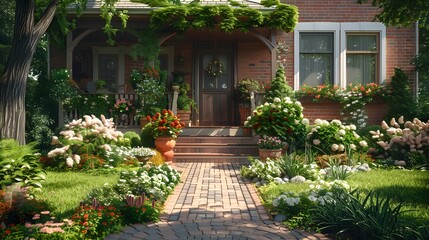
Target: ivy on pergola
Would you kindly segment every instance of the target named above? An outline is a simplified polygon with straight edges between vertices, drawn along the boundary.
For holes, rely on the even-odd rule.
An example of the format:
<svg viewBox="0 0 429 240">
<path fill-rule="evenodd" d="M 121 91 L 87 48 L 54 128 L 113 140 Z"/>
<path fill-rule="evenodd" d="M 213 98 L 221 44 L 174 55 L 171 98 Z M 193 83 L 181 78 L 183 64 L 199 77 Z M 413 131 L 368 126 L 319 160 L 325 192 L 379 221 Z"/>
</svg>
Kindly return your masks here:
<svg viewBox="0 0 429 240">
<path fill-rule="evenodd" d="M 183 33 L 191 29 L 211 29 L 218 28 L 225 32 L 230 33 L 236 30 L 247 32 L 254 28 L 266 27 L 267 28 L 276 29 L 288 32 L 292 31 L 298 21 L 298 11 L 297 7 L 291 5 L 279 3 L 274 7 L 263 9 L 256 9 L 243 5 L 231 4 L 233 5 L 202 5 L 197 3 L 182 5 L 174 5 L 158 8 L 149 13 L 150 21 L 150 27 L 157 31 L 173 31 L 179 33 Z"/>
</svg>

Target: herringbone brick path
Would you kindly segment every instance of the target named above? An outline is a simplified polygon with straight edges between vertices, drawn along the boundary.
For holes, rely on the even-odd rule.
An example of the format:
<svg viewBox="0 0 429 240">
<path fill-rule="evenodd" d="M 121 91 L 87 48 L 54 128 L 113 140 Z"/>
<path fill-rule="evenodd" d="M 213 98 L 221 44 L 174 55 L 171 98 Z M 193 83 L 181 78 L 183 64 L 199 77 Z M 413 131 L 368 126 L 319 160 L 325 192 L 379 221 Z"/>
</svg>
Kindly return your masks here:
<svg viewBox="0 0 429 240">
<path fill-rule="evenodd" d="M 182 181 L 176 188 L 165 204 L 164 212 L 161 216 L 161 221 L 157 223 L 145 224 L 139 224 L 125 227 L 121 233 L 113 234 L 105 238 L 118 240 L 133 239 L 261 239 L 328 239 L 322 234 L 299 231 L 290 231 L 279 223 L 271 221 L 260 201 L 255 189 L 250 183 L 242 179 L 239 173 L 242 164 L 229 161 L 179 163 L 175 166 L 183 170 Z"/>
</svg>

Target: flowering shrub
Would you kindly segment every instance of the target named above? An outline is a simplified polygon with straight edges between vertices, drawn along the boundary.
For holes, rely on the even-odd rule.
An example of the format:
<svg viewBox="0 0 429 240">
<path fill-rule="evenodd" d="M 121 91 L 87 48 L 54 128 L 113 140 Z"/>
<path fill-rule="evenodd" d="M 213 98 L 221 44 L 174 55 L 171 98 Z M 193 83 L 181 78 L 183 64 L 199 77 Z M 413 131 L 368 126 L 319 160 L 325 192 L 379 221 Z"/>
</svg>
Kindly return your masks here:
<svg viewBox="0 0 429 240">
<path fill-rule="evenodd" d="M 139 164 L 136 158 L 138 156 L 142 156 L 151 157 L 155 155 L 155 151 L 149 148 L 140 147 L 130 148 L 132 147 L 120 146 L 115 146 L 113 145 L 109 151 L 106 151 L 106 158 L 107 162 L 105 166 L 110 168 L 115 167 L 121 165 L 127 165 L 138 166 Z"/>
<path fill-rule="evenodd" d="M 164 164 L 158 167 L 152 166 L 149 168 L 140 168 L 135 171 L 125 171 L 121 172 L 119 182 L 116 187 L 120 193 L 125 194 L 141 195 L 143 192 L 147 195 L 157 200 L 163 200 L 172 192 L 174 188 L 180 180 L 180 175 L 177 171 L 167 164 Z"/>
<path fill-rule="evenodd" d="M 281 172 L 280 168 L 276 165 L 276 161 L 275 161 L 268 159 L 264 162 L 261 161 L 257 159 L 249 158 L 249 160 L 251 163 L 250 167 L 243 166 L 240 171 L 240 174 L 244 177 L 253 180 L 257 181 L 262 180 L 266 182 L 272 182 L 274 178 L 279 177 L 281 176 Z"/>
<path fill-rule="evenodd" d="M 147 120 L 150 120 L 150 123 L 152 127 L 155 139 L 157 137 L 170 137 L 177 138 L 179 134 L 183 131 L 182 130 L 183 125 L 180 123 L 180 119 L 170 110 L 165 110 L 165 109 L 160 113 L 156 113 L 153 117 L 147 116 Z"/>
<path fill-rule="evenodd" d="M 48 153 L 47 156 L 55 159 L 59 168 L 69 167 L 70 168 L 84 168 L 85 163 L 81 163 L 83 153 L 89 158 L 82 160 L 90 160 L 85 162 L 89 164 L 89 168 L 104 166 L 104 160 L 98 159 L 96 162 L 93 156 L 103 156 L 106 152 L 111 150 L 110 144 L 115 145 L 121 143 L 123 134 L 120 132 L 115 130 L 112 119 L 106 119 L 102 114 L 100 119 L 94 116 L 89 116 L 85 115 L 83 119 L 75 120 L 65 125 L 65 130 L 61 131 L 59 137 L 53 136 L 51 144 L 56 147 Z"/>
<path fill-rule="evenodd" d="M 281 149 L 283 148 L 285 144 L 277 137 L 274 137 L 264 136 L 258 140 L 258 147 L 264 149 Z"/>
<path fill-rule="evenodd" d="M 363 140 L 355 131 L 357 126 L 353 125 L 344 125 L 338 120 L 333 120 L 329 122 L 325 120 L 316 119 L 315 122 L 310 131 L 307 135 L 308 144 L 310 144 L 316 153 L 321 154 L 328 154 L 326 155 L 336 154 L 349 151 L 350 152 L 354 151 L 365 150 L 368 146 L 367 142 Z"/>
<path fill-rule="evenodd" d="M 119 210 L 112 206 L 102 206 L 95 208 L 89 205 L 85 205 L 77 208 L 71 219 L 76 225 L 79 229 L 81 234 L 84 238 L 104 238 L 108 234 L 117 231 L 122 221 L 121 214 Z"/>
<path fill-rule="evenodd" d="M 132 102 L 122 98 L 121 99 L 117 99 L 116 102 L 113 107 L 110 111 L 113 115 L 126 114 L 130 113 L 132 112 L 134 108 Z"/>
<path fill-rule="evenodd" d="M 285 99 L 275 98 L 272 103 L 267 102 L 262 105 L 257 107 L 244 123 L 245 127 L 251 127 L 258 134 L 262 136 L 274 136 L 278 137 L 283 141 L 289 144 L 299 144 L 303 142 L 305 131 L 305 122 L 302 112 L 303 108 L 300 102 L 292 100 L 288 97 L 283 98 Z"/>
<path fill-rule="evenodd" d="M 378 147 L 375 149 L 370 149 L 371 154 L 381 154 L 385 157 L 391 157 L 394 159 L 408 159 L 403 157 L 408 153 L 416 153 L 425 156 L 426 160 L 429 156 L 429 121 L 425 123 L 416 118 L 411 121 L 405 121 L 404 117 L 400 117 L 397 122 L 393 117 L 388 125 L 384 120 L 381 125 L 383 131 L 370 131 L 372 138 L 376 143 Z"/>
<path fill-rule="evenodd" d="M 152 206 L 150 202 L 151 201 L 146 201 L 143 206 L 126 206 L 123 211 L 124 217 L 124 222 L 127 224 L 133 224 L 147 222 L 154 221 L 158 220 L 159 214 L 159 213 L 158 209 Z"/>
</svg>

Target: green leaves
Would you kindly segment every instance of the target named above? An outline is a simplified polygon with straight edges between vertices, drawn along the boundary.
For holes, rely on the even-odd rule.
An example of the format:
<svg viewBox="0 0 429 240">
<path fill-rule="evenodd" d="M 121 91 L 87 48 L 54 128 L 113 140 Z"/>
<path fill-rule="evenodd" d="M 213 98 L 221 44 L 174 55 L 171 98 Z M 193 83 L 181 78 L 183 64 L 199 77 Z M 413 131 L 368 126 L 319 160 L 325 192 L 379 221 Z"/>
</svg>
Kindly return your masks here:
<svg viewBox="0 0 429 240">
<path fill-rule="evenodd" d="M 39 155 L 33 154 L 32 146 L 19 146 L 18 142 L 14 140 L 0 140 L 0 167 L 0 184 L 1 188 L 17 183 L 22 187 L 27 187 L 31 186 L 35 188 L 42 188 L 42 182 L 44 182 L 46 178 L 46 174 L 38 164 Z"/>
</svg>

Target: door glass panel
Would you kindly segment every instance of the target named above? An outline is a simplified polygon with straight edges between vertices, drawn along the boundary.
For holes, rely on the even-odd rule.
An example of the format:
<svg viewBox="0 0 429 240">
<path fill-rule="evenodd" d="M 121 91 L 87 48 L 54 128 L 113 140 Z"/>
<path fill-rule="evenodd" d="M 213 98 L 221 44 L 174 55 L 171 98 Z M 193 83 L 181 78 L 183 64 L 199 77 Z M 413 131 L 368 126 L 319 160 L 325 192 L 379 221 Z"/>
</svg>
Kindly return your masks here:
<svg viewBox="0 0 429 240">
<path fill-rule="evenodd" d="M 203 81 L 203 89 L 207 90 L 220 91 L 224 91 L 229 90 L 230 86 L 228 75 L 228 70 L 227 68 L 228 64 L 226 55 L 216 55 L 206 54 L 203 58 L 203 72 L 204 70 L 203 76 L 204 80 Z"/>
</svg>

